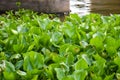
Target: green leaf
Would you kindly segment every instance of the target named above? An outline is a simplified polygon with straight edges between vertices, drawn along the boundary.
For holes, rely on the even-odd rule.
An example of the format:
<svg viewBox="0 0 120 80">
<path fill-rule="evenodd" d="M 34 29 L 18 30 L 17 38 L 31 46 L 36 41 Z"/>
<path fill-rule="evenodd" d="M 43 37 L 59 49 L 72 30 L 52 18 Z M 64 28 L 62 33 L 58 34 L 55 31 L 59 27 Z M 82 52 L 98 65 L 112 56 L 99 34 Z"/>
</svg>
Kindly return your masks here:
<svg viewBox="0 0 120 80">
<path fill-rule="evenodd" d="M 17 61 L 15 65 L 16 70 L 17 69 L 19 69 L 23 66 L 23 62 L 25 61 L 21 60 L 19 61 Z"/>
<path fill-rule="evenodd" d="M 69 72 L 69 66 L 67 65 L 63 62 L 61 64 L 60 62 L 60 66 L 66 71 Z"/>
<path fill-rule="evenodd" d="M 71 65 L 74 64 L 74 57 L 72 53 L 69 53 L 66 59 L 66 61 L 67 65 Z"/>
<path fill-rule="evenodd" d="M 73 55 L 75 55 L 80 51 L 80 47 L 77 45 L 67 44 L 63 44 L 62 46 L 61 44 L 59 51 L 60 55 L 68 55 L 70 51 L 71 54 L 71 51 Z"/>
<path fill-rule="evenodd" d="M 95 60 L 94 64 L 93 62 L 94 66 L 93 64 L 94 68 L 94 72 L 99 75 L 105 74 L 103 73 L 106 71 L 104 71 L 106 60 L 97 54 L 93 55 L 93 56 Z"/>
<path fill-rule="evenodd" d="M 120 44 L 116 41 L 118 40 L 115 40 L 115 39 L 111 37 L 107 37 L 106 42 L 106 51 L 107 51 L 109 56 L 112 56 L 116 54 L 117 52 L 118 44 Z"/>
<path fill-rule="evenodd" d="M 111 75 L 106 76 L 104 80 L 113 80 L 115 78 L 113 78 L 115 74 L 114 73 Z"/>
<path fill-rule="evenodd" d="M 10 79 L 15 80 L 16 80 L 16 77 L 15 68 L 13 64 L 11 62 L 5 61 L 5 69 L 3 73 L 5 79 L 8 80 L 12 80 Z M 8 75 L 9 75 L 9 76 L 8 77 Z"/>
<path fill-rule="evenodd" d="M 74 77 L 74 80 L 85 80 L 85 78 L 87 75 L 87 71 L 85 70 L 77 70 L 73 73 Z"/>
<path fill-rule="evenodd" d="M 32 64 L 31 64 L 29 56 L 25 56 L 27 57 L 24 57 L 23 69 L 26 71 L 31 71 L 33 68 Z"/>
<path fill-rule="evenodd" d="M 15 72 L 15 67 L 11 62 L 5 61 L 5 71 L 8 72 Z"/>
<path fill-rule="evenodd" d="M 92 77 L 91 75 L 92 79 L 93 80 L 103 80 L 102 77 L 96 74 L 92 74 L 91 72 Z"/>
<path fill-rule="evenodd" d="M 40 47 L 39 43 L 40 37 L 39 36 L 34 34 L 33 36 L 34 40 L 34 43 L 38 50 L 39 46 Z M 32 43 L 33 46 L 30 46 L 30 48 L 31 50 L 31 47 L 35 47 L 34 46 Z"/>
<path fill-rule="evenodd" d="M 16 80 L 17 75 L 13 72 L 9 72 L 5 71 L 3 72 L 5 80 Z"/>
<path fill-rule="evenodd" d="M 114 62 L 120 67 L 120 56 L 119 58 L 118 56 L 114 58 Z"/>
<path fill-rule="evenodd" d="M 65 57 L 59 55 L 55 53 L 51 53 L 51 55 L 50 55 L 53 61 L 57 63 L 65 61 Z"/>
<path fill-rule="evenodd" d="M 57 78 L 58 80 L 62 80 L 62 79 L 65 75 L 65 73 L 63 69 L 59 68 L 55 68 L 56 74 L 57 74 Z"/>
<path fill-rule="evenodd" d="M 78 60 L 75 64 L 75 70 L 80 70 L 89 68 L 88 67 L 88 66 L 87 62 L 83 59 L 82 58 Z"/>
<path fill-rule="evenodd" d="M 54 32 L 53 34 L 52 32 L 51 40 L 49 41 L 56 43 L 54 44 L 58 44 L 62 42 L 63 42 L 63 34 L 59 32 Z"/>
<path fill-rule="evenodd" d="M 64 23 L 64 25 L 63 30 L 65 34 L 71 38 L 75 35 L 75 30 L 73 26 L 72 28 L 73 24 L 71 22 L 68 22 Z"/>
<path fill-rule="evenodd" d="M 58 63 L 53 63 L 48 66 L 48 71 L 47 71 L 49 73 L 48 75 L 53 75 L 49 77 L 52 77 L 54 79 L 54 76 L 56 76 L 54 74 L 55 73 L 55 68 L 60 67 L 60 65 Z M 49 71 L 49 72 L 48 71 Z"/>
<path fill-rule="evenodd" d="M 73 75 L 70 75 L 63 77 L 62 80 L 74 80 L 74 79 Z"/>
<path fill-rule="evenodd" d="M 16 44 L 14 45 L 13 46 L 13 50 L 17 53 L 18 53 L 22 52 L 25 46 L 23 45 L 25 44 Z"/>
<path fill-rule="evenodd" d="M 92 63 L 92 62 L 86 54 L 83 54 L 82 57 L 87 63 L 89 65 L 93 64 Z"/>
<path fill-rule="evenodd" d="M 34 43 L 29 46 L 27 51 L 30 51 L 34 49 L 35 44 Z"/>
<path fill-rule="evenodd" d="M 97 36 L 98 37 L 93 38 L 90 40 L 90 44 L 95 46 L 97 50 L 103 50 L 104 46 L 103 45 L 103 39 L 101 37 Z"/>
<path fill-rule="evenodd" d="M 48 69 L 45 69 L 48 79 L 54 79 L 54 75 L 53 72 L 54 74 L 53 69 L 52 67 L 52 71 L 50 67 Z"/>
<path fill-rule="evenodd" d="M 42 33 L 42 35 L 40 37 L 40 44 L 42 44 L 44 46 L 48 47 L 50 43 L 50 36 L 46 33 Z"/>
<path fill-rule="evenodd" d="M 43 67 L 44 65 L 44 58 L 42 54 L 40 53 L 36 53 L 38 52 L 30 51 L 32 52 L 28 52 L 24 54 L 24 62 L 23 67 L 25 71 L 30 71 L 34 69 L 39 69 Z"/>
</svg>

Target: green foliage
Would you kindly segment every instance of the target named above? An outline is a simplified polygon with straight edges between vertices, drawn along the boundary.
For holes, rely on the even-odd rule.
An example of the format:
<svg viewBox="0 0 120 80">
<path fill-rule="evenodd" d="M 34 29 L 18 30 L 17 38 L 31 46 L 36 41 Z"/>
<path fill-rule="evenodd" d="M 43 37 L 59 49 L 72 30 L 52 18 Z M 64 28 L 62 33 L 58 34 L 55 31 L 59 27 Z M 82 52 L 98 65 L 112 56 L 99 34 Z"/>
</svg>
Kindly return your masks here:
<svg viewBox="0 0 120 80">
<path fill-rule="evenodd" d="M 70 14 L 70 16 L 67 16 L 64 22 L 61 22 L 58 18 L 50 19 L 48 14 L 40 14 L 27 10 L 21 10 L 14 12 L 10 11 L 3 15 L 0 15 L 0 80 L 119 80 L 120 78 L 120 15 L 102 16 L 98 14 L 91 14 L 84 16 L 81 17 L 76 14 Z"/>
</svg>

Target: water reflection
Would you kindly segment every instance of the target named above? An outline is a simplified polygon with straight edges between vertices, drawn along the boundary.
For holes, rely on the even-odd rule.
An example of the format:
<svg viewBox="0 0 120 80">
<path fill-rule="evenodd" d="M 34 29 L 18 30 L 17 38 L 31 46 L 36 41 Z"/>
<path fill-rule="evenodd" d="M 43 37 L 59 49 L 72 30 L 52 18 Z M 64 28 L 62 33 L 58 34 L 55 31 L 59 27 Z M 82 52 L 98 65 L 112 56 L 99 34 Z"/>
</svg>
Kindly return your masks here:
<svg viewBox="0 0 120 80">
<path fill-rule="evenodd" d="M 81 16 L 88 14 L 89 14 L 89 12 L 85 6 L 85 4 L 84 0 L 70 0 L 70 7 L 71 13 L 76 13 L 80 15 Z"/>
</svg>

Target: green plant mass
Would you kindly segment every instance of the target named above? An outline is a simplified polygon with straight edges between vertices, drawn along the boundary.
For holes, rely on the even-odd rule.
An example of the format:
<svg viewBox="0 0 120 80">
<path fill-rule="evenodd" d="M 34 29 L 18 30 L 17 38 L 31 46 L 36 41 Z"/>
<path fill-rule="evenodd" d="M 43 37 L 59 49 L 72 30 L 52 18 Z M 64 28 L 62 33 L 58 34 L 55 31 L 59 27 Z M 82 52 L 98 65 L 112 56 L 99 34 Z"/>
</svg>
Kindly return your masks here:
<svg viewBox="0 0 120 80">
<path fill-rule="evenodd" d="M 103 16 L 98 14 L 92 14 L 86 15 L 81 17 L 76 14 L 70 14 L 70 16 L 66 16 L 64 23 L 60 21 L 59 18 L 50 19 L 48 14 L 40 14 L 27 10 L 21 10 L 14 12 L 10 11 L 5 14 L 1 15 L 0 16 L 0 80 L 120 80 L 120 15 Z"/>
</svg>

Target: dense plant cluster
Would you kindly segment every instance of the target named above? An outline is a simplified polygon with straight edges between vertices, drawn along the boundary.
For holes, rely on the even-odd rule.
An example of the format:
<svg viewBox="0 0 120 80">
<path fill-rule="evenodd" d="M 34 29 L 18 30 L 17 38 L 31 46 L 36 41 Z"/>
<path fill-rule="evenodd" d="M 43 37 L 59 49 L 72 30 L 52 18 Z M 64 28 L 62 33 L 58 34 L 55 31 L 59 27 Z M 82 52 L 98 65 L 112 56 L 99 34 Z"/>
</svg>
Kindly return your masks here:
<svg viewBox="0 0 120 80">
<path fill-rule="evenodd" d="M 12 11 L 11 11 L 6 14 L 0 15 L 0 80 L 119 80 L 120 78 L 120 15 L 103 16 L 96 14 L 91 14 L 81 17 L 80 17 L 76 14 L 70 14 L 70 16 L 66 17 L 65 21 L 61 22 L 58 18 L 50 19 L 49 20 L 49 15 L 43 14 L 38 14 L 28 10 L 20 10 L 13 13 Z"/>
</svg>

